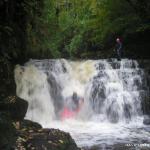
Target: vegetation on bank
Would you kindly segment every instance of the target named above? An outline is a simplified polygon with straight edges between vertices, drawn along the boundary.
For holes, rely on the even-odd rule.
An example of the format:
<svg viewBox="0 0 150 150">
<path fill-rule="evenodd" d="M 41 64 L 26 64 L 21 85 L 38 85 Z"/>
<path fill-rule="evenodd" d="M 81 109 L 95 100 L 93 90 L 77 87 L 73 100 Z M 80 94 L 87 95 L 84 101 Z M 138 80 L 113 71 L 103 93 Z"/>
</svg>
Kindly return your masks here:
<svg viewBox="0 0 150 150">
<path fill-rule="evenodd" d="M 148 40 L 150 36 L 150 1 L 146 0 L 96 0 L 31 0 L 2 0 L 0 3 L 0 54 L 14 62 L 19 62 L 27 60 L 30 58 L 58 58 L 62 57 L 69 58 L 96 58 L 113 57 L 113 50 L 115 43 L 115 39 L 118 35 L 122 38 L 127 57 L 147 57 L 147 52 L 150 47 L 150 45 Z"/>
</svg>

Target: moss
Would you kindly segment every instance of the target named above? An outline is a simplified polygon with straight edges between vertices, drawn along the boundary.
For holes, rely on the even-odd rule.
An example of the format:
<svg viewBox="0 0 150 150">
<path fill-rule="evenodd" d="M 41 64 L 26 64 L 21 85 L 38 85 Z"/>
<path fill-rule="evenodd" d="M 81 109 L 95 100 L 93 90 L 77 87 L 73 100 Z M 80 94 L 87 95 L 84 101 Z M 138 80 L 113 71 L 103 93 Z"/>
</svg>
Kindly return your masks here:
<svg viewBox="0 0 150 150">
<path fill-rule="evenodd" d="M 38 150 L 44 149 L 57 150 L 79 150 L 79 149 L 72 138 L 71 137 L 69 133 L 66 133 L 57 129 L 47 129 L 41 128 L 39 124 L 38 123 L 27 120 L 25 120 L 21 122 L 21 129 L 17 132 L 19 133 L 18 136 L 17 143 L 16 147 L 19 149 L 21 147 L 23 147 L 28 150 L 36 148 L 34 149 Z"/>
</svg>

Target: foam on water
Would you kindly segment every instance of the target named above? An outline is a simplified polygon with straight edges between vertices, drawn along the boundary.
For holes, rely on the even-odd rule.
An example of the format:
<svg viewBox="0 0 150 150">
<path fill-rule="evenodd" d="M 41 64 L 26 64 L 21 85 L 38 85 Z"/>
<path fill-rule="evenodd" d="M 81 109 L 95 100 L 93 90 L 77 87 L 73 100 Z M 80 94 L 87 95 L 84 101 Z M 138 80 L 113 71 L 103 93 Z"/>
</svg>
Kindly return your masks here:
<svg viewBox="0 0 150 150">
<path fill-rule="evenodd" d="M 142 118 L 139 118 L 128 124 L 120 123 L 116 124 L 112 124 L 108 122 L 102 122 L 90 121 L 86 122 L 74 120 L 67 120 L 63 122 L 55 121 L 52 123 L 47 125 L 46 127 L 58 128 L 62 130 L 70 133 L 71 135 L 75 140 L 78 146 L 83 147 L 90 147 L 94 145 L 106 144 L 107 145 L 112 145 L 120 143 L 122 144 L 131 143 L 137 143 L 150 142 L 150 133 L 145 130 L 145 128 L 142 123 Z"/>
</svg>

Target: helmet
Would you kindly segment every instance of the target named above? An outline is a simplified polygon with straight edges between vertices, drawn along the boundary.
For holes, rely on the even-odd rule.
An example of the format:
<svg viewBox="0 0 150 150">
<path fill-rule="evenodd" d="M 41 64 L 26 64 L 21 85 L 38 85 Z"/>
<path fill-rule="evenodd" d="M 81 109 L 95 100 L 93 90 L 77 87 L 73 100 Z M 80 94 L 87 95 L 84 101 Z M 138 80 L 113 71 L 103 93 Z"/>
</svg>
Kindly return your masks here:
<svg viewBox="0 0 150 150">
<path fill-rule="evenodd" d="M 120 42 L 120 39 L 118 38 L 115 40 L 118 42 Z"/>
<path fill-rule="evenodd" d="M 73 100 L 75 100 L 76 102 L 77 98 L 77 93 L 75 92 L 74 91 L 72 96 Z"/>
</svg>

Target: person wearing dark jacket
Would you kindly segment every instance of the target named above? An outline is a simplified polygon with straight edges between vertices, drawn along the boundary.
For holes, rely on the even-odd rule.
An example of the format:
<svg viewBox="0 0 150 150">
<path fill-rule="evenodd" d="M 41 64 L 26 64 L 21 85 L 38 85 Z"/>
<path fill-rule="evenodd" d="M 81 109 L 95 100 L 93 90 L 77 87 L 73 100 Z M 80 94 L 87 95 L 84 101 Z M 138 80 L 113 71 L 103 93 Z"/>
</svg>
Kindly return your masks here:
<svg viewBox="0 0 150 150">
<path fill-rule="evenodd" d="M 122 55 L 122 43 L 120 39 L 121 38 L 117 38 L 116 40 L 116 44 L 115 49 L 117 54 L 117 58 L 120 62 Z"/>
</svg>

